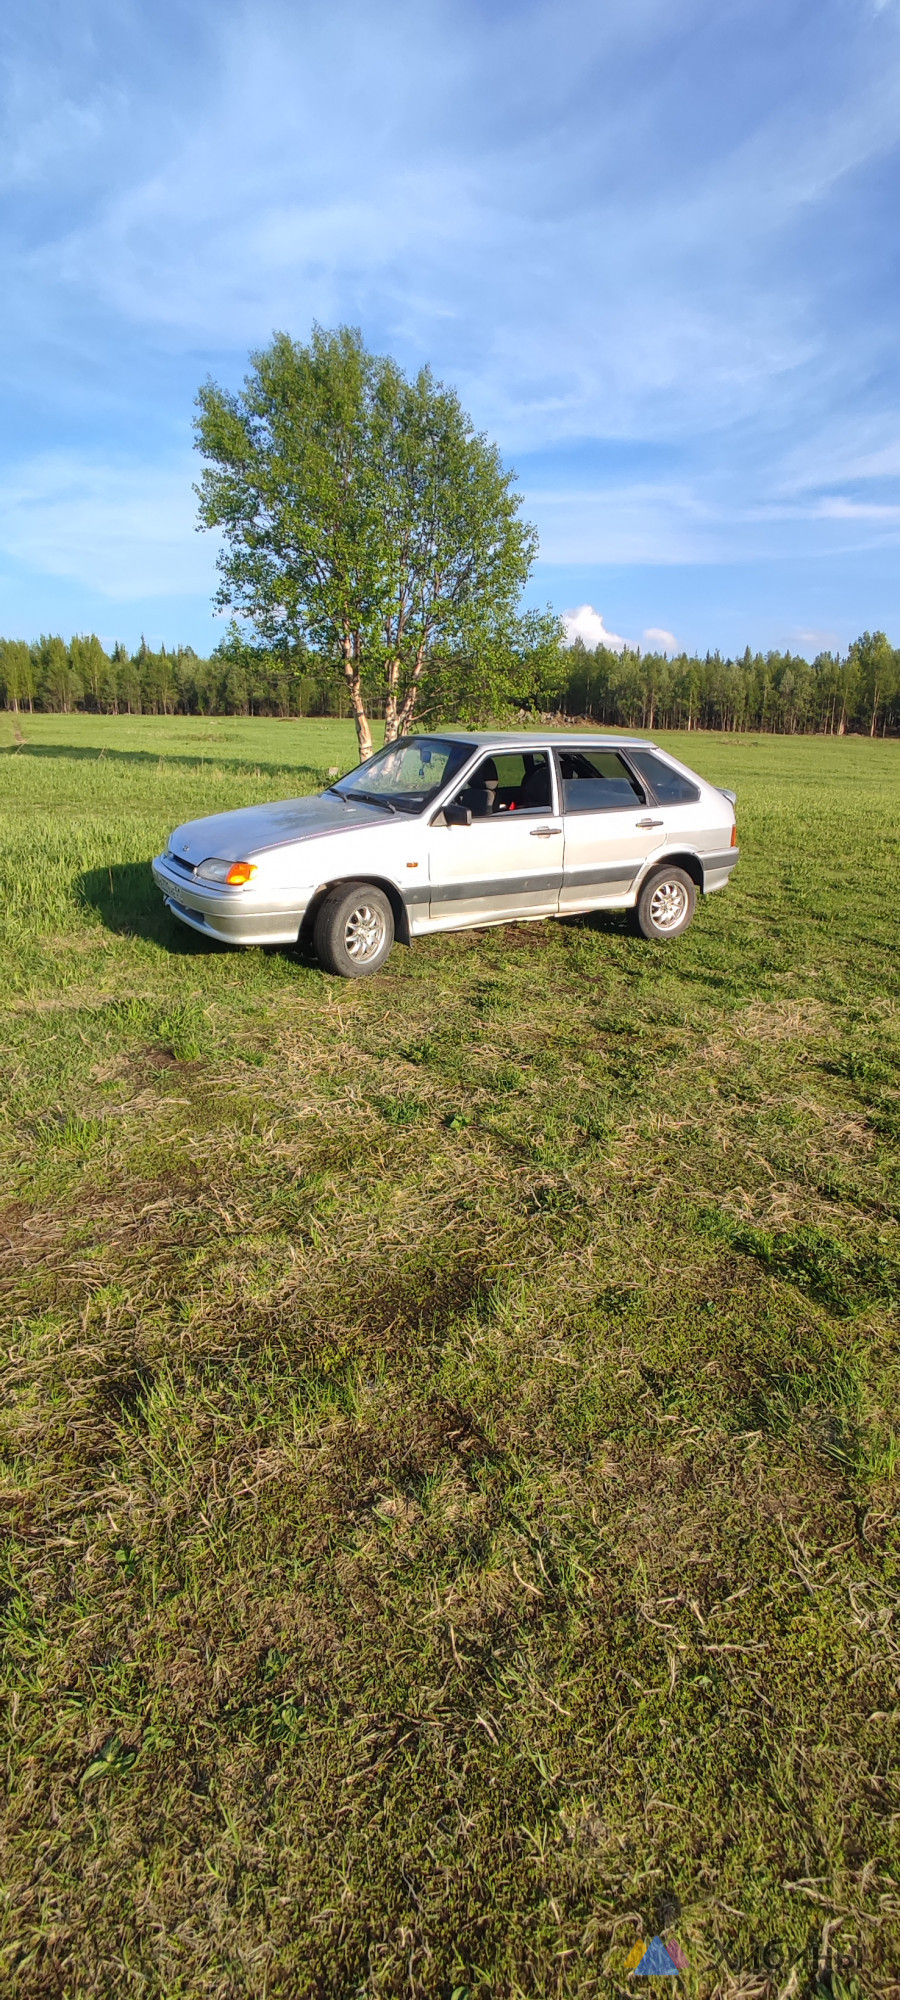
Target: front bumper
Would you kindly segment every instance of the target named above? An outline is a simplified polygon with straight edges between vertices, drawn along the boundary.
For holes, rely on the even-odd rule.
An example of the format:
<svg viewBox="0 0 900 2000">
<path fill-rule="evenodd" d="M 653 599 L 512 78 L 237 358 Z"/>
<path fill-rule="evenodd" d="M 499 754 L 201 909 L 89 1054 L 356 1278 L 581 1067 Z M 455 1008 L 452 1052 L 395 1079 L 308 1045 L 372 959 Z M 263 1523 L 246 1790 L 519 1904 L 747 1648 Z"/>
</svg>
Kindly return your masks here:
<svg viewBox="0 0 900 2000">
<path fill-rule="evenodd" d="M 167 855 L 159 855 L 151 863 L 154 881 L 162 893 L 167 907 L 177 919 L 201 934 L 221 942 L 240 946 L 296 943 L 305 911 L 313 894 L 313 887 L 282 892 L 251 887 L 237 888 L 202 882 L 171 863 Z"/>
</svg>

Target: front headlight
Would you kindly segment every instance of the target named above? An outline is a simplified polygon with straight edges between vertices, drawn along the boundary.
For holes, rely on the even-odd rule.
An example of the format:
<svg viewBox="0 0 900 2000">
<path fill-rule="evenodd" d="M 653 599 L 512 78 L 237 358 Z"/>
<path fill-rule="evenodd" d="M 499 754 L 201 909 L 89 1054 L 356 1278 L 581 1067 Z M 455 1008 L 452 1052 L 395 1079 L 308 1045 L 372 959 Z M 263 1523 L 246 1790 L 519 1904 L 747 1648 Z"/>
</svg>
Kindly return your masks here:
<svg viewBox="0 0 900 2000">
<path fill-rule="evenodd" d="M 196 877 L 233 886 L 242 886 L 251 880 L 257 871 L 255 865 L 245 862 L 230 862 L 224 859 L 212 857 L 200 864 L 196 870 Z"/>
</svg>

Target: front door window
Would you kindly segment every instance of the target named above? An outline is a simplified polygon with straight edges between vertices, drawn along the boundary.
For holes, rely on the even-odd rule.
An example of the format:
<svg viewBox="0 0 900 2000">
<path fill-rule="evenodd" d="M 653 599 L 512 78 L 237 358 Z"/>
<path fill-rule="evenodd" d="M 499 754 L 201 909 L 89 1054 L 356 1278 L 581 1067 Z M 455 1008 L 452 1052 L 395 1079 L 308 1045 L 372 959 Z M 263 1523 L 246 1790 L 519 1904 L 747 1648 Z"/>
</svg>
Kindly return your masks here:
<svg viewBox="0 0 900 2000">
<path fill-rule="evenodd" d="M 555 913 L 562 879 L 562 822 L 553 814 L 552 767 L 547 749 L 486 754 L 451 802 L 470 818 L 468 823 L 441 824 L 443 812 L 429 831 L 430 915 L 433 922 L 447 925 Z"/>
<path fill-rule="evenodd" d="M 457 803 L 471 811 L 473 819 L 492 818 L 519 812 L 550 813 L 552 805 L 550 759 L 545 751 L 517 753 L 497 753 L 484 759 L 458 796 Z"/>
</svg>

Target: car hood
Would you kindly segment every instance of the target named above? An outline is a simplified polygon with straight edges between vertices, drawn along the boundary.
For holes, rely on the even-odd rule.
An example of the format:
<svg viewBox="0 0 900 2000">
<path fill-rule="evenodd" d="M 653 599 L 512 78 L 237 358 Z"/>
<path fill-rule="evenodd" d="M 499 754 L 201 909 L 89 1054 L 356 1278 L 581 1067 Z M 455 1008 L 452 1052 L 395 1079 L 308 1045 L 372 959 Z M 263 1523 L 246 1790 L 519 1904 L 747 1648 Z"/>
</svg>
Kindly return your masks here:
<svg viewBox="0 0 900 2000">
<path fill-rule="evenodd" d="M 346 802 L 332 794 L 321 794 L 232 810 L 182 824 L 173 832 L 167 845 L 171 853 L 195 866 L 212 856 L 230 861 L 244 859 L 271 848 L 364 826 L 370 832 L 396 823 L 395 818 L 380 808 Z"/>
</svg>

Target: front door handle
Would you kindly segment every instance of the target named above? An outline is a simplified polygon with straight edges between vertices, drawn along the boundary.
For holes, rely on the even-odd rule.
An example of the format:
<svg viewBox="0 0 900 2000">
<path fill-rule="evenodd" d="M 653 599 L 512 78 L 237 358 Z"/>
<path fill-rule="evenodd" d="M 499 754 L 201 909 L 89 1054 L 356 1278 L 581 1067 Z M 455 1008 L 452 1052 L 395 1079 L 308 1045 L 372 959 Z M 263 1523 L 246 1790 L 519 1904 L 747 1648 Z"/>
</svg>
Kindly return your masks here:
<svg viewBox="0 0 900 2000">
<path fill-rule="evenodd" d="M 661 820 L 646 817 L 636 823 L 639 828 L 646 829 L 660 826 L 665 823 Z"/>
<path fill-rule="evenodd" d="M 561 833 L 562 829 L 559 827 L 542 827 L 531 830 L 531 837 L 542 838 L 548 838 Z"/>
</svg>

